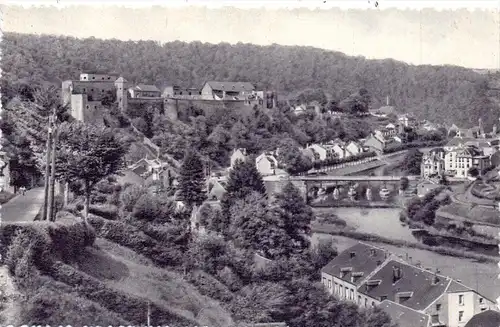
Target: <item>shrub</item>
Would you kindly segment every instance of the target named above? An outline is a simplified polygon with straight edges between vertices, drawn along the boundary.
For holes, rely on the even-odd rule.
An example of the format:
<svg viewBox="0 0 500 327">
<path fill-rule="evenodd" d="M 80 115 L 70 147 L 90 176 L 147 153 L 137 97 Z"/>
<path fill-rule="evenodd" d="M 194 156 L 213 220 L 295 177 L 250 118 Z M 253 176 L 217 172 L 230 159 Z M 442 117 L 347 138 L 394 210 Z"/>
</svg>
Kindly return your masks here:
<svg viewBox="0 0 500 327">
<path fill-rule="evenodd" d="M 200 293 L 209 297 L 220 301 L 224 303 L 230 303 L 233 299 L 233 295 L 227 287 L 212 276 L 200 270 L 196 270 L 190 272 L 185 278 L 198 289 Z"/>
<path fill-rule="evenodd" d="M 107 204 L 108 205 L 94 205 L 90 206 L 89 211 L 89 213 L 111 220 L 116 220 L 118 217 L 118 209 L 116 206 Z"/>
<path fill-rule="evenodd" d="M 132 212 L 133 209 L 140 197 L 146 193 L 146 189 L 138 185 L 132 185 L 128 184 L 123 190 L 120 196 L 120 201 L 122 205 L 123 210 L 127 211 L 128 212 Z"/>
</svg>

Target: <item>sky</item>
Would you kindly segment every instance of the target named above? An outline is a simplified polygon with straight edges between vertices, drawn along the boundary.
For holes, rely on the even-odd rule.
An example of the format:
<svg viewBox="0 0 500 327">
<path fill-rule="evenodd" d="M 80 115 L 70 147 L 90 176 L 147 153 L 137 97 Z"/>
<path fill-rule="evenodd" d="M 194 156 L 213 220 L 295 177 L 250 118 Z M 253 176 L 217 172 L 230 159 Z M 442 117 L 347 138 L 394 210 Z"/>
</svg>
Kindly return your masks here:
<svg viewBox="0 0 500 327">
<path fill-rule="evenodd" d="M 370 59 L 394 58 L 411 64 L 456 65 L 471 68 L 500 69 L 500 1 L 473 1 L 474 8 L 466 1 L 420 1 L 412 7 L 406 0 L 407 9 L 402 9 L 399 1 L 380 0 L 376 8 L 373 1 L 351 0 L 348 4 L 344 1 L 272 1 L 264 4 L 258 1 L 224 2 L 181 1 L 145 2 L 138 4 L 121 5 L 89 0 L 84 5 L 67 1 L 38 1 L 36 6 L 19 0 L 12 4 L 2 4 L 2 31 L 7 32 L 66 35 L 81 38 L 90 37 L 125 40 L 186 41 L 249 43 L 264 45 L 274 44 L 310 46 L 343 52 L 348 55 L 363 56 Z M 462 9 L 443 9 L 451 4 L 460 5 Z"/>
</svg>

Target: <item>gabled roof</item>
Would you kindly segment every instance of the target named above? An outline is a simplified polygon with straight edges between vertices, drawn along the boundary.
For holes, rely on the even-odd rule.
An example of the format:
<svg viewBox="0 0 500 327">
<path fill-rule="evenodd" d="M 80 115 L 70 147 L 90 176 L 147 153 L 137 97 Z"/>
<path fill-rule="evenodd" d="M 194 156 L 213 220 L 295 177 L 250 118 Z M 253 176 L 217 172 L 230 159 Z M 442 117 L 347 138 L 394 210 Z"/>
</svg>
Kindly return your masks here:
<svg viewBox="0 0 500 327">
<path fill-rule="evenodd" d="M 138 91 L 151 92 L 160 92 L 160 90 L 154 85 L 139 84 L 135 86 L 134 85 L 133 89 Z"/>
<path fill-rule="evenodd" d="M 466 327 L 496 327 L 500 326 L 500 312 L 499 312 L 492 310 L 487 310 L 485 311 L 475 315 L 469 320 L 465 326 Z"/>
<path fill-rule="evenodd" d="M 391 301 L 385 300 L 378 306 L 391 317 L 392 321 L 402 327 L 425 327 L 429 326 L 430 319 L 429 315 L 428 315 L 406 307 Z"/>
<path fill-rule="evenodd" d="M 459 156 L 463 156 L 472 157 L 480 156 L 484 155 L 482 151 L 476 147 L 472 146 L 468 146 L 466 147 L 460 151 L 459 151 L 457 155 Z"/>
<path fill-rule="evenodd" d="M 366 282 L 358 288 L 358 292 L 365 294 L 375 299 L 379 299 L 382 297 L 387 297 L 386 299 L 397 303 L 399 302 L 405 306 L 415 310 L 423 310 L 439 297 L 445 292 L 451 280 L 449 277 L 438 275 L 434 273 L 405 263 L 400 261 L 391 260 L 369 279 L 372 280 L 382 280 L 378 286 L 373 286 L 367 287 Z M 394 269 L 400 269 L 401 275 L 400 279 L 394 282 Z M 398 300 L 402 293 L 406 293 L 404 299 Z M 437 283 L 433 283 L 435 276 L 439 277 Z M 412 294 L 409 298 L 406 296 Z"/>
<path fill-rule="evenodd" d="M 322 272 L 341 279 L 358 286 L 360 285 L 364 278 L 381 266 L 384 261 L 389 255 L 387 252 L 382 249 L 361 242 L 342 252 L 325 266 L 322 268 Z"/>
<path fill-rule="evenodd" d="M 453 146 L 458 146 L 463 145 L 467 142 L 472 141 L 476 141 L 476 139 L 472 138 L 466 138 L 454 137 L 444 146 L 448 147 Z"/>
<path fill-rule="evenodd" d="M 238 92 L 247 91 L 251 91 L 255 90 L 255 89 L 254 85 L 248 82 L 223 82 L 213 81 L 209 81 L 205 83 L 207 84 L 213 89 L 211 90 L 222 91 L 231 91 Z"/>
<path fill-rule="evenodd" d="M 450 293 L 459 292 L 464 292 L 473 291 L 473 290 L 465 285 L 454 280 L 452 280 L 448 287 L 446 291 Z"/>
</svg>

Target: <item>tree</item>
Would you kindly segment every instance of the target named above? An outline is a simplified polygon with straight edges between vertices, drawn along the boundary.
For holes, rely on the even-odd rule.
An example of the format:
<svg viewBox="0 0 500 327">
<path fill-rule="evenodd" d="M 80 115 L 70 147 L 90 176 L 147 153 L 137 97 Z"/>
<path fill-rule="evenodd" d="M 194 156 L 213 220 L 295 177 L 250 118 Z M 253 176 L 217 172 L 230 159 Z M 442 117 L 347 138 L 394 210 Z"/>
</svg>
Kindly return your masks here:
<svg viewBox="0 0 500 327">
<path fill-rule="evenodd" d="M 206 196 L 204 191 L 205 185 L 205 179 L 203 163 L 199 155 L 193 151 L 188 151 L 186 154 L 179 170 L 178 186 L 180 199 L 189 207 L 195 205 L 199 205 L 205 200 Z"/>
<path fill-rule="evenodd" d="M 478 168 L 476 167 L 472 167 L 470 168 L 469 168 L 468 172 L 469 176 L 474 177 L 474 178 L 478 176 L 479 176 L 480 173 Z"/>
<path fill-rule="evenodd" d="M 127 148 L 117 140 L 112 130 L 108 128 L 85 124 L 81 122 L 61 124 L 59 137 L 60 139 L 57 155 L 56 170 L 56 177 L 70 183 L 83 183 L 85 200 L 84 211 L 85 220 L 87 219 L 90 203 L 90 199 L 94 186 L 105 177 L 118 173 L 123 166 L 124 158 Z"/>
<path fill-rule="evenodd" d="M 269 211 L 267 201 L 262 194 L 254 191 L 243 199 L 237 200 L 230 210 L 230 214 L 231 220 L 229 230 L 229 234 L 236 246 L 258 252 L 267 258 L 274 259 L 286 255 L 292 245 L 290 239 L 283 228 L 280 218 Z"/>
<path fill-rule="evenodd" d="M 283 165 L 288 173 L 292 175 L 303 172 L 307 171 L 312 168 L 312 164 L 311 160 L 302 153 L 294 140 L 290 138 L 280 140 L 278 147 L 279 147 L 278 156 L 278 162 Z"/>
<path fill-rule="evenodd" d="M 280 219 L 280 224 L 292 241 L 292 247 L 286 249 L 286 256 L 290 256 L 296 254 L 301 254 L 309 248 L 309 242 L 308 237 L 310 233 L 310 224 L 314 217 L 312 210 L 306 203 L 299 190 L 290 182 L 288 182 L 279 193 L 276 194 L 273 202 L 272 203 L 272 210 Z"/>
<path fill-rule="evenodd" d="M 421 164 L 423 156 L 423 153 L 421 152 L 417 149 L 410 149 L 405 155 L 402 161 L 401 166 L 402 170 L 406 172 L 407 174 L 412 175 L 419 175 L 421 171 Z"/>
</svg>

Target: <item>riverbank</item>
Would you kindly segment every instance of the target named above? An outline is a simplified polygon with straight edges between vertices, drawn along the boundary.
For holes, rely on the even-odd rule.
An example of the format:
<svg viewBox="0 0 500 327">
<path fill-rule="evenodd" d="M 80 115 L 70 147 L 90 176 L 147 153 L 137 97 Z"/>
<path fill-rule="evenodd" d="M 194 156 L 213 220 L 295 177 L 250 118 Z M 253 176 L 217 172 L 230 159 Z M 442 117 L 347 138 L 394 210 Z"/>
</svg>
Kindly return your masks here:
<svg viewBox="0 0 500 327">
<path fill-rule="evenodd" d="M 431 246 L 420 243 L 393 239 L 374 234 L 364 233 L 348 229 L 339 229 L 339 225 L 327 224 L 323 224 L 315 222 L 311 224 L 311 233 L 327 234 L 335 236 L 341 236 L 360 241 L 365 241 L 374 242 L 396 246 L 404 247 L 434 252 L 442 255 L 460 258 L 473 259 L 478 262 L 489 263 L 496 263 L 500 260 L 498 257 L 481 254 L 458 249 L 440 246 Z"/>
</svg>

